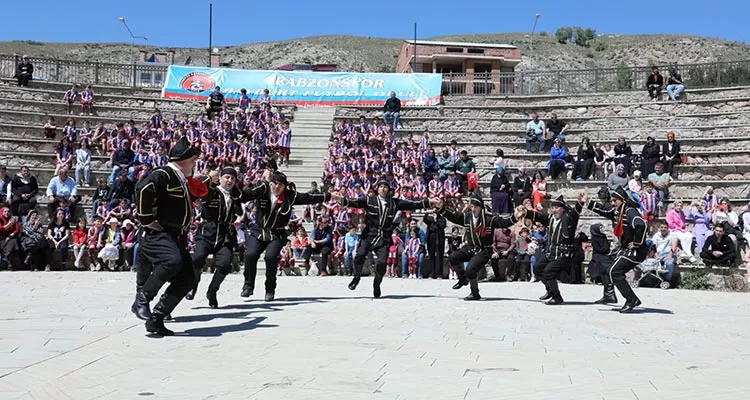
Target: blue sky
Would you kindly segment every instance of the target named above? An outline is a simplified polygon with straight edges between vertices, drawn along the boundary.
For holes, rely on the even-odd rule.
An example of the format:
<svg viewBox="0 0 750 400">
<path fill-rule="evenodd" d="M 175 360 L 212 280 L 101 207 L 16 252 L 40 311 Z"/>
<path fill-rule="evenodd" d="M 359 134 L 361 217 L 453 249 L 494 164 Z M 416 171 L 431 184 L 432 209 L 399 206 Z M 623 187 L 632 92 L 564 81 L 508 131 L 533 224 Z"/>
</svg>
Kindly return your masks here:
<svg viewBox="0 0 750 400">
<path fill-rule="evenodd" d="M 750 29 L 746 29 L 750 0 L 726 0 L 715 3 L 698 0 L 613 2 L 605 0 L 568 0 L 466 1 L 464 6 L 455 6 L 459 1 L 425 0 L 370 2 L 351 0 L 298 1 L 284 0 L 261 1 L 245 0 L 214 0 L 214 45 L 234 45 L 243 43 L 282 40 L 314 35 L 335 34 L 396 38 L 410 38 L 413 34 L 413 23 L 418 22 L 418 35 L 423 38 L 451 34 L 513 32 L 527 32 L 531 30 L 535 13 L 542 13 L 536 31 L 554 32 L 559 26 L 578 26 L 595 28 L 599 33 L 618 34 L 651 33 L 670 33 L 691 34 L 750 42 Z M 208 42 L 208 0 L 71 0 L 34 0 L 32 8 L 24 1 L 7 1 L 3 6 L 4 19 L 0 40 L 26 40 L 68 42 L 130 42 L 130 36 L 117 19 L 122 16 L 136 35 L 149 37 L 149 44 L 172 47 L 205 47 Z"/>
</svg>

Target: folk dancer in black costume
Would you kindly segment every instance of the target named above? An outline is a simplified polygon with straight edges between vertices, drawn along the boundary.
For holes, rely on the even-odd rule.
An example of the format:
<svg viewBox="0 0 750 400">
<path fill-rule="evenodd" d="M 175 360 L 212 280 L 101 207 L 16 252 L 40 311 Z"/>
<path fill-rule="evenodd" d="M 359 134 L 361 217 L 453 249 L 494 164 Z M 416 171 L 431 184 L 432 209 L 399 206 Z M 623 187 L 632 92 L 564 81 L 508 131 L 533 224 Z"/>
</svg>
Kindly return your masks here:
<svg viewBox="0 0 750 400">
<path fill-rule="evenodd" d="M 178 141 L 170 152 L 169 163 L 165 166 L 154 169 L 149 175 L 138 182 L 136 192 L 138 213 L 142 223 L 142 228 L 138 238 L 140 245 L 137 278 L 137 289 L 136 299 L 131 309 L 140 319 L 146 320 L 145 326 L 148 332 L 163 335 L 171 335 L 175 333 L 165 327 L 163 321 L 165 316 L 169 315 L 193 286 L 194 277 L 191 257 L 188 249 L 187 233 L 192 221 L 192 211 L 191 198 L 202 197 L 208 193 L 205 185 L 192 178 L 192 172 L 199 152 L 184 137 Z M 167 282 L 171 282 L 151 312 L 149 303 L 155 298 L 161 288 Z"/>
<path fill-rule="evenodd" d="M 542 213 L 535 210 L 526 209 L 521 205 L 518 212 L 525 212 L 522 217 L 547 226 L 548 237 L 545 251 L 541 259 L 536 261 L 534 268 L 535 276 L 540 277 L 546 289 L 545 294 L 539 298 L 548 305 L 558 305 L 564 302 L 559 290 L 557 278 L 561 271 L 569 269 L 571 265 L 576 243 L 575 236 L 578 223 L 583 206 L 582 198 L 577 202 L 574 208 L 569 208 L 565 201 L 564 197 L 560 195 L 550 203 L 550 213 Z M 518 220 L 514 217 L 514 223 Z"/>
<path fill-rule="evenodd" d="M 626 301 L 620 311 L 622 313 L 628 313 L 641 304 L 640 300 L 635 294 L 624 275 L 647 258 L 648 250 L 646 242 L 647 226 L 639 210 L 639 206 L 623 188 L 619 188 L 611 194 L 612 204 L 604 204 L 595 200 L 589 200 L 586 204 L 587 208 L 597 214 L 609 219 L 613 222 L 614 235 L 619 239 L 620 247 L 615 256 L 615 260 L 609 270 L 602 274 L 604 289 L 603 297 L 594 303 L 598 304 L 617 304 L 614 286 L 618 289 Z M 580 195 L 581 201 L 586 202 L 586 196 L 584 192 Z"/>
<path fill-rule="evenodd" d="M 472 293 L 463 300 L 472 301 L 481 299 L 478 284 L 478 271 L 490 261 L 495 228 L 507 228 L 513 225 L 513 220 L 510 214 L 505 215 L 493 214 L 486 211 L 481 196 L 475 195 L 470 198 L 470 211 L 466 212 L 453 211 L 448 209 L 439 201 L 436 207 L 439 214 L 449 221 L 464 228 L 464 238 L 462 247 L 450 255 L 449 260 L 450 266 L 457 273 L 458 281 L 452 288 L 457 290 L 469 284 Z M 468 262 L 467 268 L 463 268 L 464 262 Z"/>
<path fill-rule="evenodd" d="M 217 293 L 221 284 L 230 272 L 232 267 L 231 263 L 234 250 L 237 245 L 237 232 L 233 225 L 236 219 L 244 215 L 241 204 L 242 193 L 235 185 L 238 172 L 233 168 L 224 168 L 219 175 L 219 185 L 214 185 L 209 176 L 202 181 L 208 185 L 208 196 L 203 200 L 205 201 L 202 213 L 202 221 L 197 233 L 195 249 L 192 258 L 195 280 L 194 286 L 185 297 L 188 300 L 192 300 L 196 294 L 203 268 L 209 255 L 213 254 L 215 262 L 215 271 L 206 295 L 211 308 L 218 308 Z"/>
<path fill-rule="evenodd" d="M 392 234 L 395 227 L 394 218 L 397 211 L 415 210 L 427 208 L 436 200 L 423 200 L 413 201 L 395 198 L 390 195 L 390 187 L 388 181 L 382 180 L 377 183 L 377 196 L 370 196 L 360 199 L 347 199 L 336 193 L 332 194 L 333 199 L 345 207 L 365 209 L 365 227 L 361 233 L 358 248 L 354 260 L 354 277 L 347 287 L 354 291 L 359 284 L 364 263 L 368 253 L 375 252 L 375 263 L 373 289 L 373 297 L 378 299 L 381 295 L 380 285 L 385 274 L 388 251 L 391 241 Z"/>
<path fill-rule="evenodd" d="M 256 204 L 256 222 L 249 228 L 246 240 L 246 248 L 244 276 L 245 280 L 241 293 L 241 297 L 248 297 L 253 295 L 258 262 L 261 254 L 265 249 L 264 261 L 266 269 L 265 292 L 265 301 L 274 301 L 275 295 L 277 274 L 280 251 L 286 245 L 288 234 L 286 227 L 289 222 L 293 205 L 313 205 L 329 201 L 332 195 L 328 193 L 310 194 L 297 192 L 296 187 L 292 182 L 288 182 L 286 175 L 280 172 L 272 172 L 268 171 L 264 180 L 254 186 L 246 188 L 243 192 L 241 202 L 254 200 Z"/>
</svg>

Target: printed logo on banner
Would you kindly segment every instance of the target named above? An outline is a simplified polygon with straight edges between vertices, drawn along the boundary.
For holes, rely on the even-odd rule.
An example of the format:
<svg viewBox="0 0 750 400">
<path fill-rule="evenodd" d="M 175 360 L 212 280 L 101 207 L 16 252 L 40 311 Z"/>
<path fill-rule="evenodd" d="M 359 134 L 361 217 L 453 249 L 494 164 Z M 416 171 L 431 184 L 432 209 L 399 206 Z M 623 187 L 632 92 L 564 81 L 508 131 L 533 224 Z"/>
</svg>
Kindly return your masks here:
<svg viewBox="0 0 750 400">
<path fill-rule="evenodd" d="M 179 86 L 184 89 L 195 93 L 211 90 L 214 88 L 215 84 L 214 80 L 207 74 L 203 72 L 192 72 L 183 77 L 180 81 Z"/>
</svg>

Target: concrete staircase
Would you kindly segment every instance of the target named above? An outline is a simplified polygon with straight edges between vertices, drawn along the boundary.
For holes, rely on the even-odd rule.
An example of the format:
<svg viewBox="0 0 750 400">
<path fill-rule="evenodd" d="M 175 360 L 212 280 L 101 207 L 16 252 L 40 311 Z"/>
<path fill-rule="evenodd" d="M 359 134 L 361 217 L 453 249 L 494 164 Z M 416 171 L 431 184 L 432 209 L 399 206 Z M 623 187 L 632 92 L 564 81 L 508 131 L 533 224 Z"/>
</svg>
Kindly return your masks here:
<svg viewBox="0 0 750 400">
<path fill-rule="evenodd" d="M 292 137 L 290 163 L 289 167 L 280 167 L 281 171 L 287 174 L 288 178 L 295 183 L 300 192 L 309 191 L 311 182 L 319 182 L 322 175 L 325 155 L 326 156 L 334 118 L 335 108 L 300 108 L 295 112 L 293 121 L 291 125 Z"/>
</svg>

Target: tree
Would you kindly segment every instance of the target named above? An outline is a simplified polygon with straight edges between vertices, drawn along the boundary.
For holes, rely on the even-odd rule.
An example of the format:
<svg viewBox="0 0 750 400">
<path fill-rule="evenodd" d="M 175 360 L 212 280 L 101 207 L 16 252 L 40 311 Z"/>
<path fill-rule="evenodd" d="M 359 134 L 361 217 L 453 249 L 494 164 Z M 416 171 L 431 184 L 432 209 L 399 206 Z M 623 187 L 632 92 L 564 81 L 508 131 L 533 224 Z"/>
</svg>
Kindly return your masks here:
<svg viewBox="0 0 750 400">
<path fill-rule="evenodd" d="M 570 27 L 559 27 L 555 33 L 555 37 L 558 42 L 562 44 L 566 44 L 568 42 L 572 40 L 573 34 L 573 29 Z"/>
<path fill-rule="evenodd" d="M 574 27 L 573 30 L 574 39 L 574 43 L 582 47 L 589 47 L 592 40 L 596 38 L 596 32 L 594 29 L 588 28 L 585 29 L 580 27 Z"/>
</svg>

